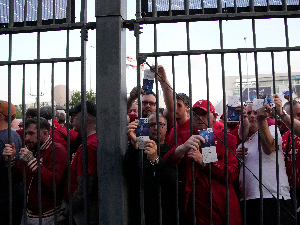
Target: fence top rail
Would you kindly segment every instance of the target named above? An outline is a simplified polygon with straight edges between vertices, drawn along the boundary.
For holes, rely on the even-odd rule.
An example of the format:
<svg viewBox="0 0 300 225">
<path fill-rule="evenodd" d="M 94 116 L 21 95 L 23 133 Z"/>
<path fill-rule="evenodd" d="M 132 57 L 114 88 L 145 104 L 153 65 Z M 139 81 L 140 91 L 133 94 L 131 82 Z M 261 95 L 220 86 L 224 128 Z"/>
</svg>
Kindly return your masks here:
<svg viewBox="0 0 300 225">
<path fill-rule="evenodd" d="M 84 25 L 88 30 L 91 29 L 95 29 L 96 27 L 96 22 L 92 22 L 86 23 L 79 22 L 75 23 L 56 24 L 48 25 L 42 25 L 32 26 L 18 27 L 4 28 L 0 28 L 0 35 L 3 34 L 12 34 L 25 33 L 42 32 L 55 31 L 68 30 L 81 29 Z"/>
<path fill-rule="evenodd" d="M 207 14 L 187 15 L 167 16 L 153 17 L 149 17 L 139 18 L 135 20 L 126 20 L 123 22 L 129 23 L 133 23 L 135 22 L 141 24 L 150 24 L 165 23 L 188 22 L 205 21 L 228 20 L 252 19 L 259 19 L 282 18 L 299 18 L 300 16 L 300 11 L 271 11 L 267 12 L 254 12 L 232 13 L 227 13 Z"/>
<path fill-rule="evenodd" d="M 66 62 L 70 62 L 81 61 L 81 57 L 69 57 L 67 58 L 59 58 L 41 59 L 25 60 L 7 61 L 0 61 L 0 66 L 13 65 L 33 64 L 44 63 L 49 63 Z"/>
<path fill-rule="evenodd" d="M 139 58 L 143 61 L 148 57 L 170 56 L 189 55 L 213 54 L 217 54 L 236 53 L 244 53 L 265 52 L 274 52 L 295 51 L 300 51 L 300 46 L 297 46 L 293 47 L 276 47 L 256 48 L 247 48 L 227 49 L 219 49 L 203 50 L 199 50 L 179 51 L 159 52 L 149 53 L 139 53 Z"/>
</svg>

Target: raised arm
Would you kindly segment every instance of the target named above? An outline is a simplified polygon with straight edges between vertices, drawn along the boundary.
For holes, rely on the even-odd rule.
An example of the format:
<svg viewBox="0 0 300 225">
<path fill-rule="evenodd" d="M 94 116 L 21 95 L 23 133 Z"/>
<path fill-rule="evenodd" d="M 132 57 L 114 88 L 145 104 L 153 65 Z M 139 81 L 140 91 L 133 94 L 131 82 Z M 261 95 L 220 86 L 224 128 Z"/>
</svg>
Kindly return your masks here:
<svg viewBox="0 0 300 225">
<path fill-rule="evenodd" d="M 261 138 L 262 150 L 263 150 L 265 154 L 269 155 L 270 154 L 274 151 L 276 150 L 275 141 L 269 129 L 268 122 L 267 124 L 267 119 L 271 113 L 272 109 L 271 108 L 268 104 L 265 104 L 265 106 L 257 110 L 257 119 L 259 131 L 259 134 Z"/>
<path fill-rule="evenodd" d="M 158 71 L 159 77 L 158 75 L 158 80 L 161 86 L 163 93 L 164 100 L 166 107 L 167 112 L 166 115 L 168 127 L 168 131 L 169 130 L 174 126 L 174 116 L 173 93 L 171 88 L 170 88 L 171 86 L 167 78 L 167 76 L 164 67 L 161 65 L 158 66 Z"/>
<path fill-rule="evenodd" d="M 287 114 L 283 112 L 282 105 L 282 101 L 280 97 L 276 94 L 274 96 L 274 101 L 277 112 L 277 115 L 281 117 L 282 121 L 288 128 L 289 129 L 291 129 L 291 119 L 290 115 Z M 294 120 L 294 134 L 299 137 L 300 137 L 300 121 L 298 120 Z"/>
<path fill-rule="evenodd" d="M 243 115 L 243 128 L 241 125 L 241 121 L 240 124 L 238 132 L 239 138 L 244 141 L 247 137 L 249 133 L 249 125 L 250 127 L 249 121 L 247 115 L 247 111 L 245 106 L 243 106 L 243 108 L 240 106 L 238 106 L 235 110 L 239 112 L 242 117 Z M 244 140 L 242 139 L 242 135 L 244 132 Z"/>
<path fill-rule="evenodd" d="M 132 105 L 138 97 L 137 87 L 134 87 L 131 91 L 129 96 L 127 100 L 127 114 L 128 114 Z M 141 87 L 141 94 L 145 94 L 144 90 Z"/>
</svg>

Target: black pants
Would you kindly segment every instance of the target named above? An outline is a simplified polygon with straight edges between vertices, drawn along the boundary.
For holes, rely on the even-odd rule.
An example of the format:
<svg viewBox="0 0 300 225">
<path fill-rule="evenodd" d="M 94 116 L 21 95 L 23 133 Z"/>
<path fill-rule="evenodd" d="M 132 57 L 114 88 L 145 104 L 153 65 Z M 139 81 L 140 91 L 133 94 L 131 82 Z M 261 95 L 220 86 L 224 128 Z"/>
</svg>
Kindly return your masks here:
<svg viewBox="0 0 300 225">
<path fill-rule="evenodd" d="M 277 223 L 277 200 L 273 198 L 269 198 L 271 199 L 263 199 L 263 224 L 269 225 L 273 224 L 276 225 Z M 246 219 L 247 225 L 256 225 L 260 224 L 260 213 L 261 209 L 260 204 L 260 199 L 252 199 L 246 201 Z M 294 224 L 292 207 L 292 203 L 291 200 L 279 200 L 280 204 L 280 224 L 283 225 L 287 225 Z M 245 202 L 241 201 L 241 208 L 242 218 L 244 221 L 244 203 Z"/>
</svg>

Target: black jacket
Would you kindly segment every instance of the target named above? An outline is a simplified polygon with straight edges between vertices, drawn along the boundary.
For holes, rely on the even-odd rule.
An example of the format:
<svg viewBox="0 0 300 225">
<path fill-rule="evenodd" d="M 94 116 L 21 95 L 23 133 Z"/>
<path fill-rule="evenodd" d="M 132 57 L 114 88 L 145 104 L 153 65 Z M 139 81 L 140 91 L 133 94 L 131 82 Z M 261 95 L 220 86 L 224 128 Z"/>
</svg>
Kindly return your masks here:
<svg viewBox="0 0 300 225">
<path fill-rule="evenodd" d="M 155 225 L 159 224 L 159 213 L 160 209 L 159 198 L 159 189 L 161 189 L 161 197 L 162 219 L 163 225 L 172 224 L 172 225 L 176 224 L 176 215 L 177 197 L 176 193 L 177 183 L 177 179 L 176 168 L 170 166 L 163 161 L 164 154 L 172 148 L 167 144 L 160 145 L 160 154 L 159 163 L 155 165 L 152 165 L 145 154 L 139 149 L 135 149 L 130 142 L 124 160 L 124 170 L 128 185 L 128 196 L 129 224 L 141 224 L 141 208 L 144 207 L 145 223 L 147 225 Z M 144 205 L 140 199 L 140 185 L 144 186 Z M 144 177 L 144 182 L 140 184 L 140 177 Z M 139 172 L 142 165 L 143 167 L 143 175 Z M 143 158 L 143 166 L 141 161 L 141 158 Z"/>
</svg>

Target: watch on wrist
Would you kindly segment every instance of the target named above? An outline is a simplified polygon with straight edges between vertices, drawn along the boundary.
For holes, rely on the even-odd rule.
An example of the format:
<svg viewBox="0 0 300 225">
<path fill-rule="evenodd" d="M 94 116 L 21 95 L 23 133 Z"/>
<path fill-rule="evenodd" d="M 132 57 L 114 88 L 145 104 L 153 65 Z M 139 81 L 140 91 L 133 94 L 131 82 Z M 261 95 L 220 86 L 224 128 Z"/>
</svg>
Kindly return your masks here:
<svg viewBox="0 0 300 225">
<path fill-rule="evenodd" d="M 159 162 L 159 157 L 157 157 L 154 162 L 153 162 L 149 160 L 152 166 L 153 165 L 160 163 Z"/>
<path fill-rule="evenodd" d="M 282 119 L 287 115 L 283 110 L 283 114 L 279 117 Z"/>
</svg>

